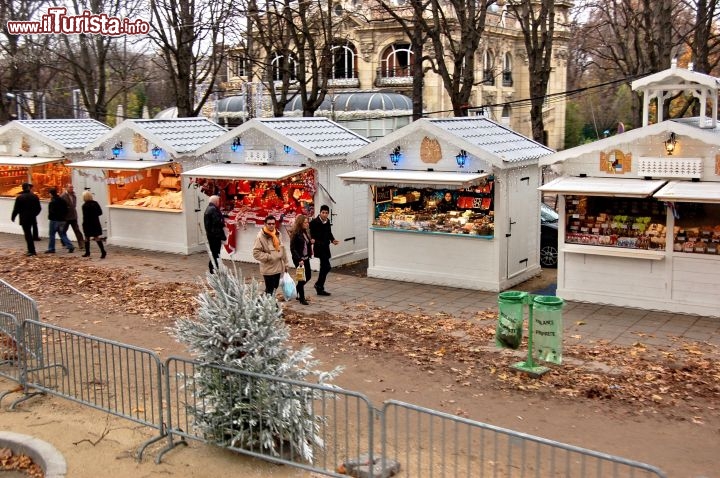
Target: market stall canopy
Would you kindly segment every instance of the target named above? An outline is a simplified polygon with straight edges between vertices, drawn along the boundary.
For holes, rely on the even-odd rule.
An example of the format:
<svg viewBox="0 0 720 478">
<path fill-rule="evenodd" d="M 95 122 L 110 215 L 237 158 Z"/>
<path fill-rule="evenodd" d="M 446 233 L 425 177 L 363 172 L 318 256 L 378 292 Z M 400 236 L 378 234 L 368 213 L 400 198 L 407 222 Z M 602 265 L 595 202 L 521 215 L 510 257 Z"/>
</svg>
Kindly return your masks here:
<svg viewBox="0 0 720 478">
<path fill-rule="evenodd" d="M 97 169 L 118 170 L 142 170 L 161 167 L 172 164 L 172 162 L 152 161 L 128 160 L 90 160 L 70 163 L 66 166 L 77 168 Z"/>
<path fill-rule="evenodd" d="M 479 183 L 490 175 L 486 173 L 467 173 L 432 171 L 394 170 L 359 170 L 341 174 L 337 176 L 348 184 L 393 185 L 400 187 L 431 186 L 437 188 L 462 188 L 471 186 Z"/>
<path fill-rule="evenodd" d="M 556 179 L 538 188 L 542 192 L 547 193 L 571 195 L 584 195 L 618 197 L 649 197 L 665 184 L 666 180 L 644 180 L 620 178 L 572 177 L 564 176 Z"/>
<path fill-rule="evenodd" d="M 31 167 L 46 164 L 58 162 L 65 160 L 65 157 L 20 157 L 0 156 L 0 165 L 5 166 L 12 166 Z"/>
<path fill-rule="evenodd" d="M 262 165 L 229 164 L 213 164 L 204 166 L 182 173 L 182 176 L 201 178 L 224 179 L 243 179 L 261 181 L 277 181 L 298 175 L 310 169 L 309 167 L 284 166 Z"/>
<path fill-rule="evenodd" d="M 671 181 L 654 194 L 655 198 L 665 201 L 680 202 L 720 203 L 720 182 L 702 182 L 680 181 Z"/>
</svg>

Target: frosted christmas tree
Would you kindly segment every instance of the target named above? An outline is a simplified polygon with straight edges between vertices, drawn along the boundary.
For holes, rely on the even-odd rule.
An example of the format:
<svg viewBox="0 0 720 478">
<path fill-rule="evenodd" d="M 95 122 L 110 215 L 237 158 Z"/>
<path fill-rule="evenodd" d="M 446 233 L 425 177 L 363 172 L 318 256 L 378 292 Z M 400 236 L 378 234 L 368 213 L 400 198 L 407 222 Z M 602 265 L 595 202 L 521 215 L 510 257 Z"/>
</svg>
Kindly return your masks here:
<svg viewBox="0 0 720 478">
<path fill-rule="evenodd" d="M 339 367 L 326 373 L 316 370 L 318 363 L 312 356 L 312 348 L 293 350 L 288 344 L 289 330 L 282 318 L 282 310 L 276 298 L 263 292 L 255 280 L 246 284 L 239 275 L 220 263 L 215 274 L 207 274 L 207 287 L 199 296 L 197 317 L 178 320 L 172 332 L 176 339 L 189 346 L 190 351 L 203 366 L 197 367 L 194 379 L 196 404 L 189 409 L 195 425 L 209 441 L 222 446 L 231 446 L 274 456 L 292 454 L 312 462 L 314 447 L 323 447 L 318 431 L 325 417 L 314 415 L 313 404 L 317 391 L 281 380 L 310 381 L 312 376 L 320 384 L 327 385 L 340 372 Z M 269 375 L 275 379 L 260 378 L 254 374 Z M 228 369 L 240 370 L 251 374 L 234 373 Z"/>
</svg>

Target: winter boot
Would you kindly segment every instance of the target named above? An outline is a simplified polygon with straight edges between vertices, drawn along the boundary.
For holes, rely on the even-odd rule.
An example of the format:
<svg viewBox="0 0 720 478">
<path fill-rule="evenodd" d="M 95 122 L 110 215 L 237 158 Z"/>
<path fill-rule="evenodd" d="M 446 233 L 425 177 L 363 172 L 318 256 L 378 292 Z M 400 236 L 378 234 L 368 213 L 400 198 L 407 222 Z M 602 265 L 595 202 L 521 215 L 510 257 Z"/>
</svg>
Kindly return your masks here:
<svg viewBox="0 0 720 478">
<path fill-rule="evenodd" d="M 98 244 L 101 251 L 101 257 L 99 258 L 103 259 L 105 258 L 107 254 L 102 241 L 101 240 Z"/>
<path fill-rule="evenodd" d="M 89 257 L 90 255 L 90 244 L 87 240 L 84 244 L 85 252 L 86 253 L 81 256 L 83 257 Z"/>
</svg>

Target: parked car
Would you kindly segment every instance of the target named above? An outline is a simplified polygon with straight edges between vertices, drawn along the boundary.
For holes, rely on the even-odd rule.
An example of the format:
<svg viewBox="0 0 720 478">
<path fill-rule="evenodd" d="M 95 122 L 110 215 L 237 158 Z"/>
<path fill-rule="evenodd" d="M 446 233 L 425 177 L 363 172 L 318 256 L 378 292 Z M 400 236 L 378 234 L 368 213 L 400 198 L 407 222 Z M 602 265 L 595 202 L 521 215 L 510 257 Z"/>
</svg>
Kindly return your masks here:
<svg viewBox="0 0 720 478">
<path fill-rule="evenodd" d="M 541 217 L 540 263 L 541 267 L 550 268 L 556 268 L 558 263 L 558 227 L 559 215 L 554 209 L 545 203 L 541 203 L 540 213 Z"/>
</svg>

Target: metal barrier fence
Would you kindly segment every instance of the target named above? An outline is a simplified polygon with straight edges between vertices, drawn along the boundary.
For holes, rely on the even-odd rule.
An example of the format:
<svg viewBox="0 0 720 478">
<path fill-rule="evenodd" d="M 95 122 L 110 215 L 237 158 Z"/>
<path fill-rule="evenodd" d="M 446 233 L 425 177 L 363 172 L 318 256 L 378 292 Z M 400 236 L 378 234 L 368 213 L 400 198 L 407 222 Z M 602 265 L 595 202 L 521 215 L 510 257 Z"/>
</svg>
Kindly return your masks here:
<svg viewBox="0 0 720 478">
<path fill-rule="evenodd" d="M 16 382 L 20 382 L 21 376 L 17 338 L 20 333 L 19 323 L 14 315 L 0 311 L 0 375 L 8 378 Z M 4 393 L 0 395 L 0 402 L 6 394 Z"/>
<path fill-rule="evenodd" d="M 346 476 L 335 471 L 337 466 L 349 457 L 356 457 L 373 449 L 373 407 L 367 398 L 360 394 L 332 387 L 285 379 L 218 366 L 203 365 L 194 361 L 171 356 L 165 363 L 166 376 L 165 399 L 167 405 L 166 431 L 168 435 L 168 446 L 156 457 L 158 463 L 164 454 L 186 438 L 204 442 L 221 442 L 226 448 L 256 457 L 338 477 Z M 303 429 L 295 432 L 305 436 L 304 440 L 294 436 L 272 437 L 272 442 L 263 442 L 258 436 L 261 428 L 272 428 L 275 419 L 284 415 L 289 408 L 305 412 L 299 426 Z M 219 403 L 206 395 L 201 384 L 212 387 L 215 396 L 232 397 L 233 403 Z M 299 442 L 306 444 L 312 456 L 310 460 L 303 456 Z M 227 412 L 221 416 L 214 411 L 220 406 Z M 228 430 L 233 430 L 234 435 L 227 435 Z M 259 395 L 252 391 L 261 391 Z"/>
<path fill-rule="evenodd" d="M 39 313 L 35 301 L 12 286 L 0 278 L 0 306 L 2 311 L 6 313 L 11 314 L 20 322 L 27 320 L 39 320 Z"/>
<path fill-rule="evenodd" d="M 148 445 L 163 437 L 162 364 L 158 355 L 152 351 L 32 320 L 26 320 L 21 325 L 25 336 L 41 337 L 41 354 L 27 356 L 27 387 L 68 399 L 158 430 L 160 434 L 141 446 L 138 452 L 140 457 Z"/>
<path fill-rule="evenodd" d="M 22 319 L 11 313 L 0 312 L 0 338 L 7 337 L 9 354 L 0 364 L 0 375 L 22 384 L 24 396 L 12 405 L 33 395 L 30 389 L 62 397 L 153 428 L 159 432 L 138 449 L 139 459 L 148 445 L 167 437 L 168 445 L 157 455 L 156 462 L 167 452 L 187 439 L 216 444 L 249 455 L 336 477 L 345 477 L 337 468 L 340 463 L 365 455 L 369 464 L 379 460 L 378 467 L 370 466 L 365 469 L 368 478 L 381 476 L 387 459 L 399 460 L 403 476 L 428 478 L 441 477 L 607 477 L 620 478 L 665 477 L 662 471 L 649 465 L 474 421 L 397 401 L 387 401 L 379 411 L 361 394 L 332 387 L 290 380 L 218 366 L 204 365 L 192 360 L 170 356 L 164 364 L 152 351 L 42 323 L 27 316 L 38 316 L 33 301 L 25 296 L 4 302 L 11 294 L 3 281 L 0 285 L 0 308 L 20 312 Z M 263 436 L 259 431 L 272 427 L 276 418 L 284 416 L 290 407 L 303 411 L 304 420 L 290 437 L 271 433 Z M 206 392 L 210 387 L 233 403 L 217 402 Z M 251 394 L 250 390 L 262 390 L 259 396 Z"/>
<path fill-rule="evenodd" d="M 26 335 L 21 327 L 22 323 L 26 320 L 39 320 L 39 313 L 37 305 L 33 299 L 18 290 L 0 278 L 0 303 L 3 311 L 6 315 L 0 318 L 0 362 L 0 375 L 16 380 L 22 388 L 26 397 L 32 396 L 27 386 L 26 376 L 28 371 L 26 358 L 34 357 L 42 363 L 41 337 L 37 336 Z M 9 392 L 0 393 L 0 402 Z"/>
<path fill-rule="evenodd" d="M 584 477 L 621 478 L 666 477 L 662 471 L 650 465 L 482 423 L 402 402 L 391 400 L 384 403 L 382 414 L 383 425 L 381 432 L 382 456 L 394 458 L 402 463 L 407 476 L 428 478 L 441 477 L 501 477 L 505 478 L 520 477 L 548 478 L 553 477 Z"/>
</svg>

